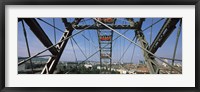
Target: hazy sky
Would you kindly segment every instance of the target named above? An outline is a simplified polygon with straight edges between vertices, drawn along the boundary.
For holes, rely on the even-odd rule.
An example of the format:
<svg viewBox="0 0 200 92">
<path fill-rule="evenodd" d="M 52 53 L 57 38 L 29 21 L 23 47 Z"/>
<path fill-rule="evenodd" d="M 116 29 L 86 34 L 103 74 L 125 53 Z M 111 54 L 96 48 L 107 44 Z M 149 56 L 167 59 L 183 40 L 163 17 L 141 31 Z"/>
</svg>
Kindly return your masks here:
<svg viewBox="0 0 200 92">
<path fill-rule="evenodd" d="M 97 31 L 95 30 L 86 30 L 75 36 L 74 37 L 74 38 L 80 47 L 87 57 L 88 57 L 97 51 L 98 48 L 95 48 L 99 46 L 98 41 Z M 161 48 L 159 48 L 155 54 L 158 56 L 163 57 L 172 58 L 174 50 L 177 32 L 178 31 L 179 23 L 178 23 L 176 28 L 166 41 Z M 130 42 L 122 37 L 120 37 L 115 41 L 113 43 L 113 48 L 112 57 L 114 62 L 120 61 L 119 60 L 119 59 L 128 46 Z M 25 24 L 25 27 L 27 31 L 28 40 L 30 48 L 31 56 L 32 56 L 45 49 L 43 45 L 32 32 L 29 27 Z M 134 45 L 133 43 L 129 48 L 127 52 L 125 54 L 121 62 L 131 62 L 138 63 L 139 60 L 144 60 L 143 56 L 142 51 L 139 47 L 136 46 L 133 58 L 133 61 L 131 61 L 131 56 L 132 58 Z M 18 21 L 18 56 L 26 57 L 28 56 L 28 52 L 27 52 L 25 40 L 22 28 L 22 23 Z M 62 61 L 76 61 L 75 57 L 70 39 L 67 44 L 63 53 L 60 59 Z M 55 43 L 54 32 L 54 28 L 37 19 L 37 20 L 54 45 Z M 164 23 L 166 19 L 164 19 L 152 27 L 152 41 L 153 41 L 161 27 Z M 176 55 L 176 58 L 182 60 L 182 30 L 181 32 L 178 44 Z M 85 60 L 85 58 L 78 47 L 77 46 L 74 41 L 72 41 L 76 54 L 78 60 Z M 65 27 L 60 18 L 55 18 L 55 26 L 60 29 L 64 31 L 65 31 Z M 143 22 L 142 29 L 146 28 L 152 24 L 152 18 L 145 18 L 147 19 Z M 89 18 L 86 18 L 85 21 L 80 22 L 79 25 L 85 25 L 85 24 L 89 25 L 94 24 L 93 20 Z M 134 30 L 128 30 L 128 32 L 124 35 L 130 39 L 132 39 L 135 35 L 135 34 Z M 151 28 L 150 28 L 143 32 L 145 33 L 144 34 L 146 39 L 150 44 L 150 36 Z M 123 18 L 119 18 L 116 22 L 116 24 L 130 24 Z M 63 33 L 56 30 L 56 41 L 57 43 L 60 39 Z M 88 60 L 95 61 L 99 61 L 99 52 L 92 57 Z M 44 20 L 49 23 L 53 25 L 53 18 L 41 18 Z M 48 51 L 42 54 L 43 55 L 50 55 L 52 54 Z M 153 23 L 161 19 L 159 18 L 153 18 Z M 122 33 L 127 30 L 117 30 L 118 32 Z M 113 38 L 117 38 L 118 34 L 114 33 Z M 74 20 L 73 18 L 67 18 L 70 22 Z M 86 37 L 90 40 L 90 42 L 82 36 L 83 35 Z M 139 18 L 134 18 L 135 22 L 139 20 Z M 73 34 L 78 32 L 79 30 L 77 31 L 73 31 Z"/>
</svg>

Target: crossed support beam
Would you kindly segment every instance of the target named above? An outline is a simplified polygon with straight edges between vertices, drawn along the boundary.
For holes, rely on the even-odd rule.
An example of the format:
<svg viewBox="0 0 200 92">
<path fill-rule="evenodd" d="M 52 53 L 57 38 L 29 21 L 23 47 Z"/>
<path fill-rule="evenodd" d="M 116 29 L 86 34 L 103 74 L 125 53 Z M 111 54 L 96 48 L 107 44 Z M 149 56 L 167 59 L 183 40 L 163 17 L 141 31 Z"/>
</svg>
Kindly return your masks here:
<svg viewBox="0 0 200 92">
<path fill-rule="evenodd" d="M 31 30 L 37 37 L 42 43 L 46 48 L 51 47 L 49 50 L 52 54 L 52 57 L 50 57 L 43 70 L 41 73 L 44 74 L 53 73 L 59 60 L 66 45 L 68 41 L 67 37 L 71 36 L 75 26 L 80 22 L 81 18 L 77 18 L 71 23 L 67 22 L 67 20 L 68 19 L 64 18 L 62 20 L 66 28 L 66 30 L 61 38 L 59 42 L 56 46 L 50 47 L 53 45 L 52 43 L 49 39 L 48 37 L 40 26 L 36 19 L 32 18 L 23 18 L 23 19 L 27 24 L 29 26 Z M 150 47 L 148 44 L 148 42 L 147 42 L 141 29 L 142 24 L 145 19 L 143 18 L 140 19 L 140 21 L 136 22 L 128 18 L 127 20 L 130 22 L 130 27 L 133 29 L 135 29 L 135 33 L 137 38 L 140 42 L 140 45 L 144 48 L 148 50 L 153 53 L 155 53 L 159 47 L 163 46 L 162 45 L 169 36 L 173 31 L 176 27 L 175 25 L 177 24 L 180 19 L 178 18 L 173 18 L 167 19 L 163 26 L 156 37 Z M 159 67 L 157 62 L 154 57 L 147 52 L 148 51 L 143 50 L 143 54 L 146 62 L 149 69 L 150 73 L 155 74 L 155 73 L 159 73 Z"/>
<path fill-rule="evenodd" d="M 115 30 L 109 26 L 94 18 L 92 18 L 96 21 L 100 23 L 104 26 L 120 35 L 126 39 L 133 43 L 139 47 L 143 50 L 143 54 L 148 68 L 150 73 L 152 74 L 161 73 L 159 70 L 160 70 L 159 66 L 156 60 L 154 59 L 157 58 L 157 59 L 162 61 L 166 64 L 180 73 L 181 73 L 181 71 L 175 68 L 169 64 L 165 62 L 159 57 L 155 56 L 155 54 L 148 50 L 149 48 L 148 42 L 147 42 L 141 29 L 142 24 L 145 19 L 144 18 L 140 18 L 140 20 L 136 22 L 131 18 L 127 18 L 127 19 L 130 23 L 130 27 L 131 26 L 135 28 L 135 34 L 140 43 L 140 45 L 139 45 L 135 43 L 131 40 L 126 37 Z M 174 20 L 169 22 L 171 22 L 171 25 L 165 23 L 162 28 L 172 30 L 172 31 L 176 28 L 174 28 L 177 23 L 176 21 L 180 19 L 176 19 L 173 18 L 169 20 Z M 164 31 L 166 32 L 163 32 L 168 34 L 164 34 L 160 36 L 165 37 L 161 39 L 166 39 L 161 41 L 157 44 L 161 43 L 165 43 L 162 41 L 165 41 L 172 32 Z M 158 35 L 157 37 L 159 37 Z"/>
<path fill-rule="evenodd" d="M 148 42 L 147 42 L 143 33 L 141 29 L 142 25 L 145 20 L 145 18 L 139 18 L 141 19 L 137 22 L 132 21 L 134 20 L 128 19 L 132 27 L 133 25 L 135 28 L 135 34 L 140 43 L 141 47 L 145 48 L 146 49 L 149 47 Z M 149 54 L 149 53 L 144 50 L 141 51 L 143 51 L 143 55 L 145 60 L 150 73 L 153 74 L 155 74 L 159 72 L 158 64 L 156 60 L 151 58 Z"/>
<path fill-rule="evenodd" d="M 42 72 L 42 74 L 48 74 L 48 73 L 52 74 L 54 71 L 57 65 L 59 60 L 66 45 L 69 39 L 66 39 L 64 42 L 63 40 L 68 37 L 71 36 L 74 29 L 73 26 L 78 24 L 79 23 L 81 19 L 76 19 L 71 23 L 67 22 L 67 19 L 66 18 L 62 18 L 62 20 L 66 28 L 66 30 L 62 37 L 61 38 L 59 42 L 62 42 L 60 43 L 55 47 L 59 50 L 59 53 L 54 57 L 50 57 L 44 68 Z"/>
<path fill-rule="evenodd" d="M 141 18 L 139 22 L 134 22 L 133 20 L 129 20 L 130 24 L 132 23 L 133 24 L 131 25 L 136 27 L 135 32 L 135 34 L 140 43 L 141 46 L 146 49 L 153 53 L 154 53 L 159 49 L 157 48 L 161 47 L 166 40 L 176 27 L 176 25 L 180 19 L 178 18 L 169 18 L 167 19 L 162 27 L 159 32 L 155 39 L 151 45 L 152 46 L 149 46 L 147 41 L 146 40 L 142 31 L 141 32 L 141 28 L 143 21 L 146 19 Z M 159 73 L 159 66 L 157 61 L 156 61 L 154 57 L 144 50 L 143 51 L 143 55 L 145 60 L 150 73 L 153 74 L 155 74 Z"/>
<path fill-rule="evenodd" d="M 52 54 L 53 56 L 49 58 L 46 64 L 41 73 L 42 74 L 52 74 L 54 71 L 63 52 L 66 45 L 68 41 L 67 37 L 71 36 L 74 29 L 73 27 L 79 23 L 81 19 L 82 18 L 77 18 L 71 23 L 68 22 L 66 18 L 63 18 L 62 20 L 66 28 L 66 30 L 63 34 L 63 35 L 60 40 L 56 46 L 50 48 L 49 50 Z M 49 47 L 53 45 L 49 38 L 48 37 L 40 26 L 38 22 L 37 23 L 36 19 L 32 18 L 24 18 L 23 20 L 25 21 L 30 28 L 33 33 L 34 33 L 44 46 L 48 48 Z"/>
</svg>

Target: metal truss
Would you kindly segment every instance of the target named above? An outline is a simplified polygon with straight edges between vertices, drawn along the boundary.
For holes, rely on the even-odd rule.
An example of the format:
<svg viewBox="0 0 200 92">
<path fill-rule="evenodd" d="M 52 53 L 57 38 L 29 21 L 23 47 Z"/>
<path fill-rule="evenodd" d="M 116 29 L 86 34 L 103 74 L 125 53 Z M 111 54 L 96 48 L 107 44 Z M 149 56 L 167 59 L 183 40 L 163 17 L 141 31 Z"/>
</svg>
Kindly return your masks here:
<svg viewBox="0 0 200 92">
<path fill-rule="evenodd" d="M 100 26 L 103 27 L 101 24 L 97 23 L 96 24 L 98 36 L 99 45 L 100 53 L 100 69 L 101 67 L 100 72 L 100 73 L 104 73 L 102 72 L 101 71 L 104 67 L 103 68 L 104 64 L 102 63 L 108 63 L 109 61 L 109 68 L 106 64 L 107 70 L 109 69 L 110 72 L 108 73 L 111 73 L 112 63 L 112 44 L 113 40 L 112 42 L 113 36 L 113 31 L 109 30 L 104 30 L 106 29 L 106 27 L 103 31 L 101 27 L 100 29 Z M 113 24 L 111 25 L 114 25 L 114 21 Z M 103 72 L 105 73 L 107 72 Z M 90 30 L 90 27 L 89 28 Z"/>
<path fill-rule="evenodd" d="M 112 48 L 113 36 L 113 32 L 115 32 L 129 41 L 142 49 L 143 54 L 145 61 L 150 73 L 152 74 L 156 74 L 161 73 L 160 71 L 160 67 L 156 59 L 163 61 L 161 58 L 156 56 L 155 53 L 163 44 L 174 30 L 176 28 L 176 24 L 180 21 L 180 18 L 167 18 L 156 37 L 151 44 L 148 43 L 143 33 L 145 31 L 141 29 L 142 25 L 146 18 L 142 18 L 141 17 L 139 21 L 134 21 L 133 18 L 126 18 L 127 22 L 129 22 L 129 25 L 115 25 L 114 21 L 113 24 L 109 25 L 95 18 L 92 19 L 95 21 L 95 25 L 78 25 L 80 22 L 82 18 L 75 18 L 73 22 L 71 24 L 66 18 L 62 18 L 62 22 L 63 22 L 66 29 L 63 33 L 63 34 L 60 40 L 54 46 L 53 44 L 45 33 L 44 31 L 35 18 L 21 18 L 23 19 L 19 19 L 19 21 L 25 21 L 28 26 L 29 26 L 31 30 L 40 41 L 47 49 L 31 57 L 30 54 L 30 50 L 29 53 L 29 58 L 23 61 L 18 63 L 18 65 L 20 65 L 34 57 L 48 50 L 52 54 L 45 65 L 45 66 L 42 71 L 41 74 L 50 74 L 54 73 L 54 71 L 57 65 L 65 47 L 69 39 L 69 38 L 73 36 L 72 33 L 75 28 L 75 30 L 82 29 L 93 30 L 93 29 L 97 30 L 98 36 L 99 45 L 100 59 L 100 64 L 101 70 L 103 66 L 103 62 L 106 61 L 110 63 L 109 68 L 111 74 L 112 62 Z M 140 45 L 137 44 L 120 33 L 113 29 L 129 29 L 134 30 L 135 34 L 135 36 L 138 40 L 140 44 Z M 169 64 L 165 62 L 168 65 L 173 69 L 181 73 L 181 71 L 173 67 L 174 66 Z M 92 56 L 88 56 L 86 60 Z M 173 57 L 173 60 L 175 60 L 175 57 Z M 61 31 L 63 30 L 58 29 Z M 54 29 L 55 31 L 55 26 Z M 177 46 L 177 41 L 176 44 Z"/>
<path fill-rule="evenodd" d="M 50 48 L 49 49 L 50 53 L 51 52 L 53 56 L 49 58 L 44 68 L 41 73 L 42 74 L 52 74 L 54 71 L 59 60 L 66 45 L 68 41 L 67 37 L 71 36 L 74 29 L 73 26 L 77 25 L 80 21 L 81 19 L 78 18 L 74 20 L 75 21 L 71 23 L 67 22 L 67 20 L 68 19 L 64 18 L 62 20 L 66 28 L 66 30 L 63 34 L 63 35 L 57 45 Z M 47 46 L 47 48 L 53 45 L 51 41 L 50 41 L 48 37 L 38 23 L 34 18 L 24 18 L 23 20 L 25 21 L 30 28 L 32 32 L 33 32 L 42 43 L 46 48 Z M 67 40 L 64 40 L 65 39 Z"/>
<path fill-rule="evenodd" d="M 130 24 L 133 24 L 131 25 L 136 27 L 136 31 L 135 31 L 137 38 L 138 39 L 139 39 L 141 45 L 139 45 L 135 43 L 131 40 L 126 37 L 115 30 L 107 25 L 98 20 L 94 18 L 94 20 L 100 23 L 106 27 L 120 35 L 126 39 L 140 47 L 143 51 L 143 55 L 145 59 L 146 63 L 150 73 L 153 74 L 161 73 L 159 71 L 159 66 L 156 60 L 154 59 L 156 58 L 162 61 L 168 65 L 172 68 L 179 72 L 180 74 L 181 72 L 182 71 L 178 70 L 169 64 L 165 62 L 159 57 L 158 57 L 150 51 L 148 49 L 149 45 L 148 47 L 148 43 L 145 39 L 143 32 L 142 33 L 141 28 L 143 21 L 146 19 L 142 18 L 137 22 L 133 22 L 135 21 L 128 19 L 130 22 Z M 164 26 L 163 24 L 164 28 L 163 26 L 162 29 L 160 30 L 164 29 L 163 28 L 168 30 L 169 29 L 170 29 L 174 30 L 174 28 L 177 22 L 177 20 L 180 20 L 178 19 L 171 19 L 169 20 L 173 20 L 175 21 L 170 21 L 171 23 L 171 25 L 167 25 L 166 27 L 168 28 L 165 28 L 165 24 Z M 167 39 L 168 36 L 162 35 L 164 38 L 162 39 Z M 168 32 L 168 31 L 165 33 L 170 33 L 172 32 Z M 161 32 L 163 31 L 159 31 Z M 172 28 L 173 26 L 173 29 Z"/>
</svg>

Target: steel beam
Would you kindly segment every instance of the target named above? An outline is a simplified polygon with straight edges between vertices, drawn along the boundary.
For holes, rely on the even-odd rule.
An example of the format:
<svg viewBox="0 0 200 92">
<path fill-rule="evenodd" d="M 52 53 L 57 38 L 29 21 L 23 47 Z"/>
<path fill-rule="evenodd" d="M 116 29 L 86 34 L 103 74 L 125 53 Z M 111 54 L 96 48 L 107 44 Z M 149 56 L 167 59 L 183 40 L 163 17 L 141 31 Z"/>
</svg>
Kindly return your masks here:
<svg viewBox="0 0 200 92">
<path fill-rule="evenodd" d="M 151 45 L 149 49 L 150 52 L 155 53 L 159 47 L 161 47 L 166 40 L 170 35 L 176 27 L 176 25 L 180 19 L 181 18 L 168 18 L 163 25 L 156 37 Z"/>
<path fill-rule="evenodd" d="M 58 44 L 56 48 L 57 48 L 59 52 L 57 52 L 59 53 L 54 56 L 56 57 L 50 57 L 43 70 L 41 73 L 42 74 L 52 74 L 54 71 L 57 65 L 62 54 L 67 43 L 69 39 L 63 40 L 66 38 L 72 35 L 73 30 L 74 30 L 73 26 L 78 24 L 79 23 L 81 19 L 78 18 L 73 21 L 72 23 L 67 22 L 67 19 L 66 18 L 62 18 L 62 20 L 66 28 L 66 30 L 61 38 L 59 42 L 62 42 Z"/>
<path fill-rule="evenodd" d="M 39 24 L 36 20 L 37 19 L 31 18 L 23 18 L 23 19 L 30 28 L 31 30 L 41 42 L 46 48 L 47 48 L 53 45 L 53 44 L 48 37 Z M 58 52 L 56 48 L 54 47 L 53 47 L 48 50 L 54 55 L 56 55 Z"/>
<path fill-rule="evenodd" d="M 101 70 L 103 66 L 103 62 L 108 61 L 110 63 L 109 66 L 110 69 L 109 70 L 111 74 L 112 62 L 112 57 L 111 59 L 112 55 L 112 43 L 113 35 L 113 31 L 112 31 L 106 27 L 108 30 L 103 30 L 105 31 L 98 29 L 100 25 L 101 27 L 102 25 L 98 23 L 97 22 L 95 26 L 97 27 L 96 31 L 97 30 L 98 39 L 100 52 L 100 73 L 103 73 Z M 101 40 L 100 38 L 102 37 L 102 33 L 104 32 L 109 33 L 110 38 L 111 37 L 110 41 L 106 41 L 106 42 Z M 101 45 L 105 45 L 106 44 L 108 45 L 105 47 Z M 103 56 L 104 55 L 106 56 Z"/>
<path fill-rule="evenodd" d="M 88 30 L 101 29 L 108 29 L 108 28 L 102 25 L 96 26 L 98 25 L 92 25 L 94 26 L 88 25 L 79 25 L 74 27 L 77 29 L 82 29 L 87 28 Z M 137 29 L 135 27 L 131 27 L 130 25 L 107 25 L 110 27 L 114 29 Z"/>
<path fill-rule="evenodd" d="M 132 27 L 133 26 L 136 28 L 135 33 L 135 34 L 137 38 L 140 43 L 141 47 L 146 48 L 148 48 L 149 47 L 148 42 L 147 42 L 143 33 L 141 29 L 141 27 L 143 23 L 143 21 L 145 21 L 144 17 L 143 19 L 142 17 L 139 21 L 134 23 L 134 26 L 132 23 Z M 143 55 L 146 62 L 146 64 L 150 73 L 152 74 L 156 74 L 159 73 L 159 69 L 157 61 L 153 58 L 151 58 L 151 57 L 147 51 L 143 50 L 141 51 L 143 51 Z M 131 22 L 131 21 L 132 20 L 128 21 Z"/>
<path fill-rule="evenodd" d="M 157 61 L 153 58 L 152 59 L 148 52 L 145 51 L 145 50 L 141 50 L 143 51 L 143 55 L 146 62 L 147 68 L 148 66 L 149 71 L 151 74 L 155 74 L 158 73 L 159 68 L 158 67 Z M 140 43 L 140 45 L 144 48 L 148 48 L 149 45 L 148 44 L 144 36 L 144 35 L 141 30 L 135 30 L 135 33 L 137 38 Z"/>
<path fill-rule="evenodd" d="M 158 57 L 154 54 L 148 50 L 147 51 L 148 47 L 149 47 L 147 42 L 141 29 L 142 24 L 145 19 L 143 18 L 139 19 L 141 20 L 137 22 L 136 21 L 134 25 L 137 29 L 135 31 L 136 36 L 139 41 L 141 45 L 139 45 L 135 43 L 131 40 L 125 36 L 121 34 L 112 28 L 98 20 L 94 18 L 92 18 L 103 25 L 107 27 L 113 31 L 120 35 L 131 42 L 138 46 L 142 49 L 145 60 L 150 73 L 152 74 L 161 73 L 159 64 L 158 64 L 154 57 L 162 61 L 166 64 L 168 65 L 180 73 L 181 73 L 181 71 L 175 68 L 169 64 L 165 62 L 159 57 Z M 155 56 L 153 57 L 151 56 Z"/>
</svg>

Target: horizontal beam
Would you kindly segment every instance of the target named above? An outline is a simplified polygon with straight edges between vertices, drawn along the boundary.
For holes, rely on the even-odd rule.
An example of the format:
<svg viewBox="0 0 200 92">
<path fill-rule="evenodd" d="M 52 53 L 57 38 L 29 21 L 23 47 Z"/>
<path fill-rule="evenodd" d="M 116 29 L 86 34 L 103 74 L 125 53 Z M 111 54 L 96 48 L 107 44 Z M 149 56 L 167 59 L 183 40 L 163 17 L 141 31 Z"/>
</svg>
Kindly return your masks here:
<svg viewBox="0 0 200 92">
<path fill-rule="evenodd" d="M 91 30 L 94 29 L 92 30 L 97 29 L 108 29 L 108 28 L 102 25 L 96 26 L 97 25 L 90 26 L 92 25 L 78 25 L 73 28 L 78 29 L 83 29 L 88 28 L 86 29 Z M 135 27 L 131 27 L 130 25 L 107 25 L 110 27 L 114 29 L 135 29 Z"/>
<path fill-rule="evenodd" d="M 49 38 L 48 37 L 39 24 L 36 20 L 37 19 L 31 18 L 23 18 L 23 19 L 30 28 L 31 30 L 41 42 L 46 48 L 47 48 L 53 45 Z M 56 48 L 54 47 L 53 47 L 48 50 L 54 55 L 56 55 L 58 52 Z"/>
</svg>

